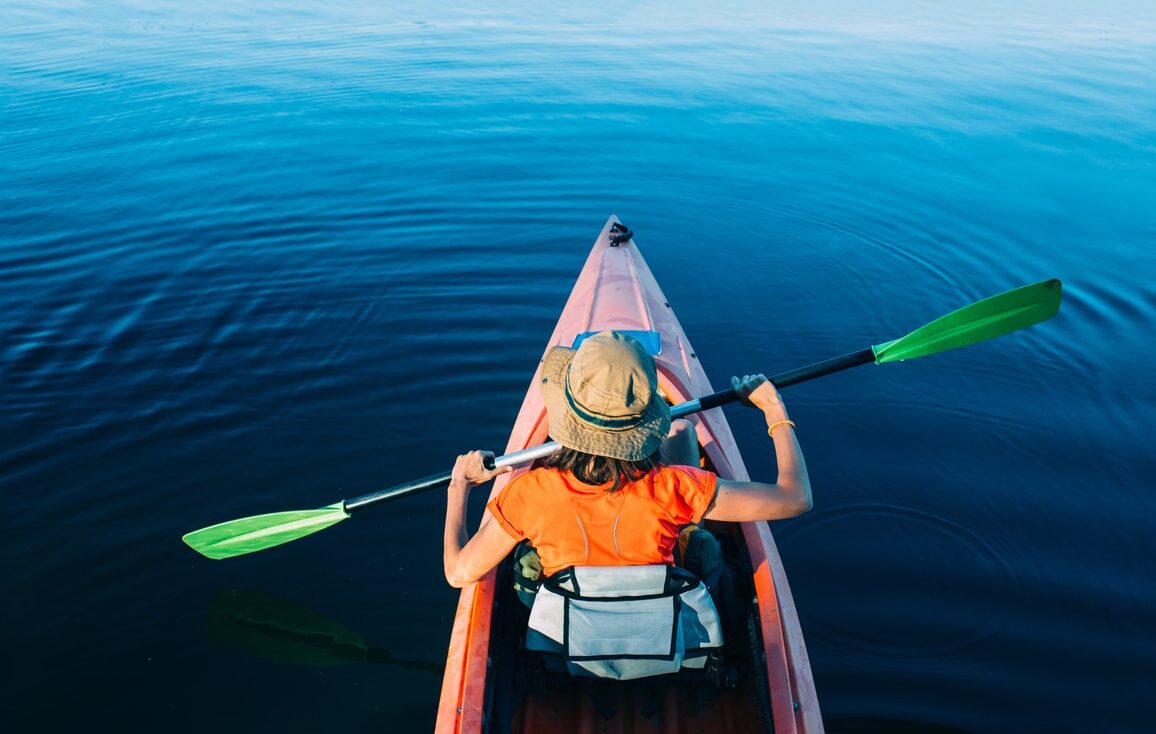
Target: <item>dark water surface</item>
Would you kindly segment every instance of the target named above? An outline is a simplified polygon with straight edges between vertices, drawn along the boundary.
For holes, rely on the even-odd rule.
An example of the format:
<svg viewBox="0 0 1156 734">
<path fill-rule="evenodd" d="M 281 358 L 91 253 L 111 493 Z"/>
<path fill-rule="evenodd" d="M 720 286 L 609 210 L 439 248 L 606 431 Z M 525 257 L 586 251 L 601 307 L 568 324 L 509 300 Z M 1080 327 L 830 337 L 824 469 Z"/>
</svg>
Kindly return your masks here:
<svg viewBox="0 0 1156 734">
<path fill-rule="evenodd" d="M 247 514 L 317 506 L 444 469 L 464 448 L 501 448 L 541 351 L 591 242 L 611 212 L 628 221 L 716 385 L 736 372 L 779 372 L 895 337 L 953 308 L 1026 282 L 1062 277 L 1067 297 L 1059 318 L 1025 333 L 927 360 L 836 375 L 786 393 L 812 473 L 816 510 L 775 528 L 794 591 L 830 731 L 895 719 L 981 732 L 1140 732 L 1156 730 L 1156 460 L 1151 432 L 1156 409 L 1156 13 L 1148 3 L 1017 4 L 964 10 L 903 2 L 872 8 L 702 3 L 454 4 L 203 2 L 17 3 L 0 8 L 0 484 L 3 501 L 4 731 L 423 731 L 431 728 L 456 595 L 441 579 L 442 497 L 431 493 L 379 508 L 307 540 L 253 556 L 211 563 L 179 542 L 184 531 Z M 356 640 L 317 660 L 285 628 L 340 625 L 376 649 L 364 663 Z M 770 448 L 756 415 L 728 408 L 752 474 L 772 475 Z"/>
</svg>

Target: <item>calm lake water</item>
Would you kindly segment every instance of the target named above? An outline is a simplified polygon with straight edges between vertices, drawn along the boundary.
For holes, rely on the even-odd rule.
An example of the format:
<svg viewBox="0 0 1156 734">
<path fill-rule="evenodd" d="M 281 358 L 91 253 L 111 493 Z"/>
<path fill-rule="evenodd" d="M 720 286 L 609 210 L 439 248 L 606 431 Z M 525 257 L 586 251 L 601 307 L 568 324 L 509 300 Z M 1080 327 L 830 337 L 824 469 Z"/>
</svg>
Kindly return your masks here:
<svg viewBox="0 0 1156 734">
<path fill-rule="evenodd" d="M 1150 3 L 877 4 L 657 3 L 408 3 L 305 2 L 87 3 L 17 0 L 0 9 L 0 491 L 3 501 L 4 731 L 429 731 L 457 594 L 441 579 L 442 496 L 428 493 L 379 508 L 304 541 L 232 561 L 208 562 L 179 542 L 186 531 L 246 514 L 313 507 L 446 469 L 463 449 L 501 448 L 549 333 L 596 233 L 612 212 L 627 221 L 716 385 L 746 371 L 772 374 L 894 338 L 954 308 L 1027 282 L 1063 278 L 1066 301 L 1057 319 L 1015 336 L 907 364 L 863 368 L 785 392 L 812 472 L 815 511 L 774 527 L 797 602 L 829 731 L 1140 732 L 1156 730 L 1156 376 L 1156 12 Z M 270 632 L 286 621 L 356 634 L 375 650 L 367 662 L 324 666 Z M 727 411 L 754 476 L 774 475 L 760 418 L 735 407 Z M 225 624 L 233 604 L 270 619 L 266 647 Z"/>
</svg>

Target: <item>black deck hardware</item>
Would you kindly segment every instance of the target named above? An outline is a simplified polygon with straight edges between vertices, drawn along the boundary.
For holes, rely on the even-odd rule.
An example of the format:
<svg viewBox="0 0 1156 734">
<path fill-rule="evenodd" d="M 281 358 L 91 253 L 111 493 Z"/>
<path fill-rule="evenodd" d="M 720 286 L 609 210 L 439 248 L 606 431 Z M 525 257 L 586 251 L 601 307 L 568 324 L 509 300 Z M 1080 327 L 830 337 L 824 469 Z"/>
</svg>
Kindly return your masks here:
<svg viewBox="0 0 1156 734">
<path fill-rule="evenodd" d="M 616 221 L 611 227 L 612 234 L 610 238 L 610 247 L 617 247 L 621 244 L 629 241 L 633 239 L 634 234 L 632 230 L 624 224 Z"/>
</svg>

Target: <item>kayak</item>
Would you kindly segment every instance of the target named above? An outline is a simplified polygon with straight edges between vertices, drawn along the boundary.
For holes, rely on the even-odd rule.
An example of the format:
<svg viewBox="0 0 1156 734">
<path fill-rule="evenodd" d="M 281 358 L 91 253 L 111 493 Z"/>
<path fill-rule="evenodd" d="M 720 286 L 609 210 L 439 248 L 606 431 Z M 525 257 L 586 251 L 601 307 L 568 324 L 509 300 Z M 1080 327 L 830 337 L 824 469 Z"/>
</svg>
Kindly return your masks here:
<svg viewBox="0 0 1156 734">
<path fill-rule="evenodd" d="M 546 684 L 523 648 L 526 612 L 514 593 L 509 559 L 461 592 L 453 625 L 436 722 L 437 733 L 528 732 L 536 734 L 559 732 L 740 732 L 773 731 L 779 734 L 822 732 L 823 726 L 804 640 L 783 566 L 767 522 L 727 523 L 704 521 L 704 526 L 719 538 L 746 604 L 745 639 L 727 641 L 736 674 L 726 686 L 657 678 L 615 681 L 556 675 Z M 661 394 L 674 405 L 714 392 L 691 344 L 633 240 L 633 233 L 612 216 L 600 233 L 580 273 L 547 346 L 571 346 L 590 332 L 620 330 L 636 336 L 656 356 Z M 693 416 L 705 467 L 724 478 L 744 480 L 749 478 L 724 414 L 717 408 Z M 506 450 L 510 454 L 548 441 L 547 417 L 536 371 L 514 424 Z M 497 477 L 490 496 L 495 497 L 514 474 Z"/>
</svg>

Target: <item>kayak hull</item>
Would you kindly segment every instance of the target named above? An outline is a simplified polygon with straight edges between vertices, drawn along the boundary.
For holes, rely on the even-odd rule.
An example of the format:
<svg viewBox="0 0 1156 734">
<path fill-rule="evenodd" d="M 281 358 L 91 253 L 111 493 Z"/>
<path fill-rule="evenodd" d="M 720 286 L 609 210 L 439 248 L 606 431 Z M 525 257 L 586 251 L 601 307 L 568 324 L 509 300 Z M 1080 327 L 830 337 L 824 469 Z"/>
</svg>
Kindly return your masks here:
<svg viewBox="0 0 1156 734">
<path fill-rule="evenodd" d="M 719 691 L 707 704 L 690 706 L 683 697 L 670 692 L 655 699 L 655 686 L 609 682 L 595 698 L 580 685 L 529 696 L 512 705 L 502 703 L 510 686 L 509 672 L 495 672 L 495 661 L 508 657 L 510 625 L 502 605 L 508 598 L 497 569 L 461 591 L 453 626 L 436 725 L 438 733 L 495 731 L 560 732 L 597 732 L 634 731 L 642 718 L 649 722 L 645 730 L 672 731 L 755 731 L 772 729 L 779 734 L 822 732 L 822 723 L 804 641 L 785 574 L 769 526 L 765 523 L 738 523 L 725 528 L 741 544 L 749 575 L 746 581 L 756 600 L 750 633 L 762 660 L 757 692 Z M 714 392 L 672 308 L 632 240 L 625 238 L 619 221 L 612 216 L 596 240 L 546 347 L 571 346 L 579 334 L 609 329 L 658 333 L 661 343 L 656 358 L 661 392 L 673 405 Z M 691 416 L 707 465 L 724 478 L 749 479 L 733 435 L 720 408 Z M 540 378 L 536 371 L 514 424 L 505 453 L 521 450 L 548 441 L 546 409 L 537 386 Z M 497 478 L 490 497 L 500 492 L 512 475 Z"/>
</svg>

